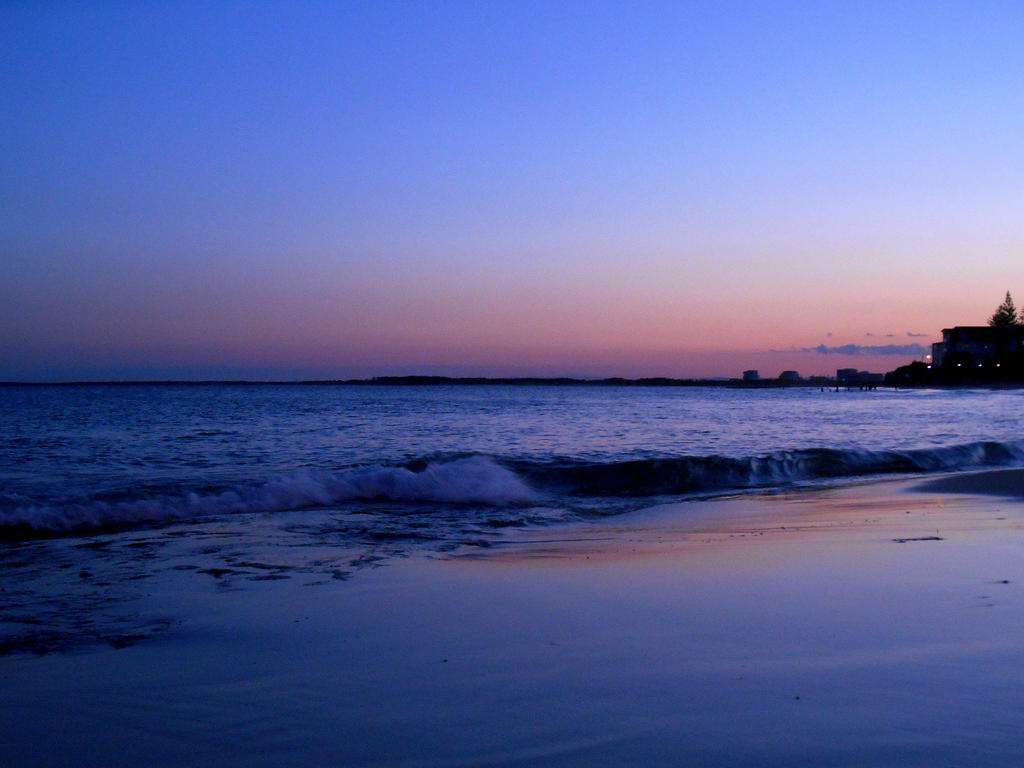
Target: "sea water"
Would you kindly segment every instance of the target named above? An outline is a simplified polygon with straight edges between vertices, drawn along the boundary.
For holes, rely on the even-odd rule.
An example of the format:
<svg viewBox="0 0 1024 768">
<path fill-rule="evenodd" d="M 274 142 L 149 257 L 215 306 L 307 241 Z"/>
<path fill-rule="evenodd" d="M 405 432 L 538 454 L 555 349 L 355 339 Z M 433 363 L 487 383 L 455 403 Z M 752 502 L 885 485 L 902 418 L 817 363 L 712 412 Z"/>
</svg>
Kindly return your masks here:
<svg viewBox="0 0 1024 768">
<path fill-rule="evenodd" d="M 213 587 L 228 596 L 251 582 L 296 578 L 302 586 L 336 584 L 413 554 L 428 558 L 500 545 L 514 528 L 546 526 L 556 538 L 559 525 L 621 514 L 663 502 L 855 482 L 864 478 L 1024 464 L 1024 390 L 834 391 L 815 388 L 747 389 L 726 387 L 261 385 L 0 386 L 0 655 L 128 645 L 164 632 L 176 621 L 172 595 L 149 599 L 153 587 L 187 595 Z"/>
<path fill-rule="evenodd" d="M 242 514 L 281 515 L 298 510 L 322 510 L 325 515 L 359 512 L 358 536 L 385 534 L 392 543 L 408 532 L 417 540 L 447 540 L 467 528 L 549 523 L 628 511 L 644 504 L 732 492 L 851 480 L 870 475 L 934 472 L 1024 464 L 1024 390 L 835 391 L 810 388 L 747 389 L 731 387 L 259 385 L 209 385 L 0 386 L 0 538 L 20 539 L 215 519 L 225 524 Z"/>
</svg>

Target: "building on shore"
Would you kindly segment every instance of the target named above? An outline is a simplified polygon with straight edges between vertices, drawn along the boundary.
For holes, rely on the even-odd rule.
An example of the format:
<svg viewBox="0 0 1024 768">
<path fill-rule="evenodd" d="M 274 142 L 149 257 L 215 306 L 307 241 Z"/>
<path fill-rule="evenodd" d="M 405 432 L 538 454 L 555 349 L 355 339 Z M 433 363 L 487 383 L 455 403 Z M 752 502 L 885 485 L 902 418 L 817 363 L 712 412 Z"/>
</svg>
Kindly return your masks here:
<svg viewBox="0 0 1024 768">
<path fill-rule="evenodd" d="M 1009 326 L 957 326 L 942 330 L 943 340 L 932 345 L 932 365 L 942 366 L 948 362 L 973 365 L 997 364 L 1001 365 L 1019 363 L 1024 353 L 1024 325 L 1013 325 Z"/>
<path fill-rule="evenodd" d="M 927 362 L 915 362 L 887 374 L 887 382 L 897 385 L 918 385 L 939 384 L 952 385 L 1024 382 L 1024 325 L 1003 326 L 956 326 L 942 330 L 942 341 L 932 344 L 931 353 Z"/>
<path fill-rule="evenodd" d="M 760 379 L 759 370 L 754 369 L 743 371 L 742 380 L 747 383 L 757 382 L 761 380 Z"/>
</svg>

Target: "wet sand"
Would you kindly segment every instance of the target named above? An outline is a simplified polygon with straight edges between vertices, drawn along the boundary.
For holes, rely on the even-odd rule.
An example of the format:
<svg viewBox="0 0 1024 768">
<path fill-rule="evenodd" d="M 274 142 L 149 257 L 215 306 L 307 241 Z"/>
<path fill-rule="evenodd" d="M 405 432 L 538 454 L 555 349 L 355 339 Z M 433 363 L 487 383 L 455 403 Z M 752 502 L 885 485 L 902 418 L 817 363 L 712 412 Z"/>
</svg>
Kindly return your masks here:
<svg viewBox="0 0 1024 768">
<path fill-rule="evenodd" d="M 1011 765 L 1024 758 L 1019 732 L 1024 700 L 1024 503 L 985 490 L 1010 487 L 1024 475 L 978 473 L 916 490 L 920 482 L 866 484 L 843 489 L 670 505 L 592 523 L 511 532 L 493 546 L 394 561 L 344 580 L 309 578 L 232 582 L 184 569 L 164 568 L 140 585 L 131 611 L 169 622 L 166 629 L 131 645 L 0 657 L 0 765 L 115 765 L 618 766 L 625 765 L 766 766 Z"/>
<path fill-rule="evenodd" d="M 919 491 L 926 492 L 1003 496 L 1024 499 L 1024 469 L 1003 469 L 948 475 L 925 482 L 916 487 Z"/>
</svg>

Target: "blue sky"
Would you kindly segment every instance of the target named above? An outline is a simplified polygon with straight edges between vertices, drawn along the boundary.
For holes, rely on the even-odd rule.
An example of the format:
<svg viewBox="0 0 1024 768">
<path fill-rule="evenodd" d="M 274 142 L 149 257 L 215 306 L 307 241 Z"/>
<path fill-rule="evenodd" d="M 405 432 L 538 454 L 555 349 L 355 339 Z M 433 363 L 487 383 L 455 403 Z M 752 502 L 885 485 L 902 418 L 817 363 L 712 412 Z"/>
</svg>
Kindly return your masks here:
<svg viewBox="0 0 1024 768">
<path fill-rule="evenodd" d="M 1024 145 L 1017 136 L 1024 121 L 1024 9 L 1013 3 L 209 3 L 8 3 L 0 8 L 0 84 L 8 107 L 0 114 L 0 379 L 360 376 L 393 373 L 735 376 L 743 367 L 821 373 L 849 364 L 885 370 L 910 357 L 822 355 L 815 347 L 878 346 L 878 337 L 925 344 L 950 325 L 984 322 L 1006 290 L 1024 291 Z"/>
</svg>

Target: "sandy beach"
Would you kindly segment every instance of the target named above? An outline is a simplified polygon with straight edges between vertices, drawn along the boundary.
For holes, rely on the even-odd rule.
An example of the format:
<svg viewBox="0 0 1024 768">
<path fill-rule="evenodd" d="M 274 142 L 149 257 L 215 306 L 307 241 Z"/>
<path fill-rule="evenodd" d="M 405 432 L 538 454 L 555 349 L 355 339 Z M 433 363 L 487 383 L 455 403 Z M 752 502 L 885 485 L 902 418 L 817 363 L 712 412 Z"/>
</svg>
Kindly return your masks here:
<svg viewBox="0 0 1024 768">
<path fill-rule="evenodd" d="M 234 580 L 188 567 L 164 568 L 140 585 L 130 610 L 152 618 L 159 630 L 123 647 L 93 645 L 39 654 L 16 651 L 0 658 L 0 766 L 136 765 L 567 766 L 623 765 L 764 766 L 1011 765 L 1024 758 L 1019 732 L 1024 710 L 1024 530 L 1023 472 L 1011 470 L 784 494 L 747 496 L 664 506 L 602 521 L 510 531 L 492 546 L 389 561 L 340 580 L 301 571 L 271 580 Z"/>
</svg>

